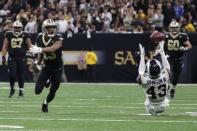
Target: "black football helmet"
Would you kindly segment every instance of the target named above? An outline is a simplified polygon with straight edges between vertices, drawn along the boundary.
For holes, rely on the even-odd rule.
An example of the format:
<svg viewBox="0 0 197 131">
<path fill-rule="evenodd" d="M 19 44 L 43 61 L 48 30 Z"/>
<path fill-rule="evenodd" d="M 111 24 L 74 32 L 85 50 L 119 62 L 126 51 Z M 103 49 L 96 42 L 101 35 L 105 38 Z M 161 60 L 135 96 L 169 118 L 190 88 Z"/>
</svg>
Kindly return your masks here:
<svg viewBox="0 0 197 131">
<path fill-rule="evenodd" d="M 155 59 L 151 59 L 153 60 L 149 60 L 146 65 L 147 71 L 148 75 L 149 73 L 150 78 L 151 78 L 155 79 L 159 77 L 161 72 L 161 65 L 159 61 Z"/>
</svg>

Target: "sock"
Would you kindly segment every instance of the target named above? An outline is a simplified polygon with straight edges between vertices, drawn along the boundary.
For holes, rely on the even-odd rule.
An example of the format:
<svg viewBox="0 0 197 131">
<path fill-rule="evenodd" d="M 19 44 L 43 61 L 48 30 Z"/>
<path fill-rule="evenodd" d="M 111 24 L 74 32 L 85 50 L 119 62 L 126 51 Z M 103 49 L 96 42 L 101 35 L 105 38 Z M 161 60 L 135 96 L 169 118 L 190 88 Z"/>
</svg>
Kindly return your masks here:
<svg viewBox="0 0 197 131">
<path fill-rule="evenodd" d="M 44 104 L 47 104 L 47 102 L 48 101 L 44 100 Z"/>
</svg>

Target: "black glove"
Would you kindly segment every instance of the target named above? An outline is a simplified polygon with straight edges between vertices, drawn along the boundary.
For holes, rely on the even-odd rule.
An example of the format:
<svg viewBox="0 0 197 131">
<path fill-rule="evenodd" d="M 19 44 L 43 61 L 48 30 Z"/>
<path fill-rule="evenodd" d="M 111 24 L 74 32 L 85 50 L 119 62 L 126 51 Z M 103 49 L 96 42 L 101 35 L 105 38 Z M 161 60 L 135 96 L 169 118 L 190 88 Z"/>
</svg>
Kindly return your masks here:
<svg viewBox="0 0 197 131">
<path fill-rule="evenodd" d="M 2 56 L 2 65 L 5 65 L 6 63 L 6 57 L 4 56 Z"/>
</svg>

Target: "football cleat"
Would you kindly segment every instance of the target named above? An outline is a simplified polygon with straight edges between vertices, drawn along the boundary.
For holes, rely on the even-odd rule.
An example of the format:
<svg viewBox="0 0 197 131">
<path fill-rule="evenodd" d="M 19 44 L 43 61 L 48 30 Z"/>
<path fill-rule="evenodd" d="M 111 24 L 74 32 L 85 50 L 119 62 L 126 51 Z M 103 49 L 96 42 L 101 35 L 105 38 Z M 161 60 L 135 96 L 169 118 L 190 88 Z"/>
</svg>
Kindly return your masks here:
<svg viewBox="0 0 197 131">
<path fill-rule="evenodd" d="M 44 104 L 43 102 L 42 107 L 42 112 L 47 113 L 48 111 L 48 104 Z"/>
<path fill-rule="evenodd" d="M 19 97 L 23 97 L 24 95 L 22 90 L 19 90 Z"/>
<path fill-rule="evenodd" d="M 170 97 L 173 99 L 175 95 L 175 89 L 171 89 L 170 92 Z"/>
<path fill-rule="evenodd" d="M 9 96 L 10 99 L 14 94 L 15 92 L 15 89 L 10 89 Z"/>
</svg>

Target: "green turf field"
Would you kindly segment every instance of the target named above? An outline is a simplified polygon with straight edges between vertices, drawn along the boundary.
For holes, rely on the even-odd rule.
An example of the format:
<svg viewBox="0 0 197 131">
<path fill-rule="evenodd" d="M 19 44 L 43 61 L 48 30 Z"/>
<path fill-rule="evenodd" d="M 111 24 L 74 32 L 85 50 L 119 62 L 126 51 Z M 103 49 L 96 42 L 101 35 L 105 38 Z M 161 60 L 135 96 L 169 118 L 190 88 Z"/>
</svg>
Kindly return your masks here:
<svg viewBox="0 0 197 131">
<path fill-rule="evenodd" d="M 13 98 L 8 98 L 8 84 L 2 83 L 0 86 L 0 131 L 9 130 L 22 130 L 41 131 L 39 130 L 48 131 L 197 131 L 197 85 L 179 85 L 176 94 L 175 99 L 171 101 L 170 106 L 164 113 L 158 116 L 150 116 L 146 114 L 143 103 L 144 103 L 144 98 L 143 89 L 136 85 L 111 84 L 62 84 L 60 89 L 58 91 L 55 100 L 49 104 L 49 113 L 41 113 L 41 104 L 45 97 L 49 89 L 45 89 L 42 94 L 36 96 L 34 93 L 34 84 L 25 84 L 25 98 L 17 98 L 18 92 L 17 90 Z"/>
</svg>

